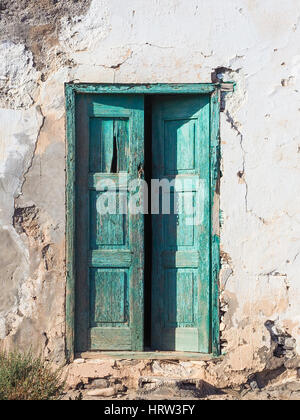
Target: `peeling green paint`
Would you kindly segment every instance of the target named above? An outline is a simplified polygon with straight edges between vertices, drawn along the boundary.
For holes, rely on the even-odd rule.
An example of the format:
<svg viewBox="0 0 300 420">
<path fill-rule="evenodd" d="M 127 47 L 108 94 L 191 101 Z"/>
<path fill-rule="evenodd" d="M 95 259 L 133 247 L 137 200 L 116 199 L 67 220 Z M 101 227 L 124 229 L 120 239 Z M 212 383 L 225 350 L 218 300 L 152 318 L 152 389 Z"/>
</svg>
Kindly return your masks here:
<svg viewBox="0 0 300 420">
<path fill-rule="evenodd" d="M 222 88 L 221 84 L 145 84 L 141 85 L 127 84 L 76 84 L 70 83 L 65 85 L 66 107 L 67 164 L 66 179 L 66 253 L 67 286 L 66 291 L 66 356 L 69 361 L 74 358 L 74 333 L 75 311 L 75 279 L 74 246 L 75 234 L 74 230 L 75 208 L 75 99 L 76 93 L 95 93 L 120 94 L 124 93 L 143 94 L 210 94 L 211 99 L 210 138 L 210 163 L 211 185 L 211 257 L 210 261 L 211 283 L 210 291 L 211 301 L 211 312 L 210 316 L 211 322 L 210 336 L 211 344 L 211 353 L 215 356 L 220 355 L 219 324 L 219 293 L 220 249 L 220 240 L 219 233 L 213 233 L 214 202 L 219 202 L 220 151 L 219 133 L 220 127 L 220 95 Z"/>
</svg>

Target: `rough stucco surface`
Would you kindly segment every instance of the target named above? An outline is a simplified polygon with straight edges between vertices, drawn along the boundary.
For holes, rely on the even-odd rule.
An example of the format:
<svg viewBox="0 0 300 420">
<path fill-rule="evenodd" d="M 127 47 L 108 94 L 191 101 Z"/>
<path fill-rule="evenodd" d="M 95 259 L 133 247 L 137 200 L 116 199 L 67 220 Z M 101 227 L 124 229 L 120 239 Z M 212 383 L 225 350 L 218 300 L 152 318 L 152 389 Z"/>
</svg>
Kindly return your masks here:
<svg viewBox="0 0 300 420">
<path fill-rule="evenodd" d="M 300 5 L 298 0 L 234 0 L 223 1 L 177 0 L 157 0 L 29 1 L 0 1 L 1 40 L 0 45 L 0 226 L 0 281 L 2 293 L 0 299 L 0 337 L 3 347 L 31 345 L 58 361 L 64 360 L 65 236 L 65 128 L 64 82 L 130 82 L 134 83 L 167 82 L 211 82 L 216 69 L 220 79 L 237 81 L 236 92 L 225 95 L 221 123 L 222 173 L 220 195 L 222 218 L 221 238 L 222 268 L 220 277 L 223 351 L 226 355 L 224 360 L 207 368 L 210 377 L 239 382 L 252 373 L 268 369 L 274 348 L 282 350 L 285 361 L 300 352 L 300 269 L 300 137 L 299 132 L 300 104 Z"/>
</svg>

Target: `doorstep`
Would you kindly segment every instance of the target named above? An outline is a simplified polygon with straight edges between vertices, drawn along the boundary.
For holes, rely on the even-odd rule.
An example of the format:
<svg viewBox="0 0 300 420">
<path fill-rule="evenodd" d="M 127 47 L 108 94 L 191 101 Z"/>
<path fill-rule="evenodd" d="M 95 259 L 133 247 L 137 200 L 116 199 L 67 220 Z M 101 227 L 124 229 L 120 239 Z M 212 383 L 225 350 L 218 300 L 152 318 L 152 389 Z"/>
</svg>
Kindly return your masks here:
<svg viewBox="0 0 300 420">
<path fill-rule="evenodd" d="M 133 390 L 143 389 L 154 386 L 151 377 L 155 383 L 162 383 L 156 379 L 159 378 L 172 379 L 176 383 L 177 379 L 184 380 L 190 379 L 205 380 L 207 376 L 207 370 L 210 365 L 221 362 L 223 358 L 205 354 L 177 352 L 90 352 L 77 354 L 75 360 L 66 367 L 66 379 L 67 384 L 70 389 L 83 389 L 98 388 L 99 384 L 107 384 L 107 388 Z"/>
<path fill-rule="evenodd" d="M 76 354 L 76 359 L 93 360 L 134 360 L 166 360 L 189 361 L 208 361 L 218 359 L 221 357 L 216 357 L 211 354 L 206 354 L 191 352 L 171 352 L 155 351 L 133 352 L 125 352 L 107 351 L 105 352 L 85 352 Z"/>
</svg>

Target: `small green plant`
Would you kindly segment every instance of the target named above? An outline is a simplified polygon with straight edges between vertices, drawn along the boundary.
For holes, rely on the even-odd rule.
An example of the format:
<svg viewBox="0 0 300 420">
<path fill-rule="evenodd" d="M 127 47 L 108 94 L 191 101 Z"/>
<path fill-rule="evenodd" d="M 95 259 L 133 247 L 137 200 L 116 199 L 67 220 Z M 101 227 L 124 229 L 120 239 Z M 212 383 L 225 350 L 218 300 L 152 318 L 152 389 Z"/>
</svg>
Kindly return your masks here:
<svg viewBox="0 0 300 420">
<path fill-rule="evenodd" d="M 45 361 L 41 356 L 37 357 L 33 356 L 31 352 L 26 353 L 12 352 L 10 353 L 0 352 L 0 400 L 57 400 L 61 398 L 64 390 L 64 382 L 62 379 L 62 373 L 61 369 L 54 370 L 51 366 L 49 362 Z"/>
</svg>

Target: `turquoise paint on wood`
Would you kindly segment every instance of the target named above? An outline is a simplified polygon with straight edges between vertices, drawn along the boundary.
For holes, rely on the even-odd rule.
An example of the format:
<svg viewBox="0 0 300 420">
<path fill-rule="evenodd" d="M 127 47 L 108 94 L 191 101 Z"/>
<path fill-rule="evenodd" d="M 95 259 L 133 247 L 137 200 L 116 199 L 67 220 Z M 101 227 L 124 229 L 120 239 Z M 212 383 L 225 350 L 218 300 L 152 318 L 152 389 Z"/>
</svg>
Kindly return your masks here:
<svg viewBox="0 0 300 420">
<path fill-rule="evenodd" d="M 171 194 L 171 215 L 160 214 L 152 216 L 153 241 L 152 312 L 152 347 L 156 350 L 210 352 L 210 189 L 210 96 L 190 95 L 188 96 L 159 96 L 153 100 L 153 179 L 179 180 L 188 184 L 186 188 L 177 188 L 176 193 Z M 194 224 L 196 219 L 191 215 L 193 206 L 203 210 L 201 225 Z M 173 214 L 184 198 L 186 205 L 182 214 Z M 196 194 L 197 181 L 203 184 L 203 194 Z M 165 198 L 161 193 L 161 201 Z"/>
<path fill-rule="evenodd" d="M 129 134 L 128 130 L 129 126 L 129 120 L 122 118 L 99 118 L 92 117 L 90 120 L 90 149 L 94 151 L 90 155 L 90 162 L 89 164 L 91 173 L 113 173 L 126 172 L 128 163 L 129 139 Z"/>
<path fill-rule="evenodd" d="M 65 86 L 67 124 L 66 125 L 67 148 L 66 195 L 66 263 L 67 278 L 66 299 L 66 355 L 69 362 L 74 358 L 75 350 L 75 341 L 80 341 L 77 336 L 81 325 L 86 325 L 87 313 L 87 305 L 82 305 L 84 298 L 78 299 L 83 293 L 89 302 L 85 291 L 74 281 L 78 275 L 78 259 L 75 250 L 75 243 L 83 237 L 88 240 L 86 235 L 76 235 L 75 213 L 76 209 L 75 198 L 77 202 L 87 200 L 87 195 L 78 198 L 78 185 L 75 187 L 75 174 L 81 171 L 76 170 L 75 161 L 81 153 L 81 148 L 78 144 L 78 131 L 85 132 L 78 128 L 82 121 L 77 115 L 77 133 L 75 129 L 75 103 L 87 94 L 95 93 L 105 95 L 119 93 L 123 96 L 129 93 L 148 94 L 189 94 L 193 93 L 210 95 L 210 165 L 211 197 L 210 208 L 211 212 L 210 271 L 211 280 L 210 291 L 210 323 L 209 327 L 210 341 L 210 351 L 216 356 L 220 354 L 219 337 L 219 318 L 218 279 L 220 264 L 219 234 L 218 229 L 219 218 L 216 214 L 219 201 L 219 129 L 220 91 L 225 87 L 217 84 L 172 84 L 130 85 L 93 84 L 76 84 L 70 83 Z M 122 250 L 116 255 L 107 250 L 97 250 L 87 253 L 83 242 L 82 247 L 82 253 L 87 255 L 83 259 L 92 265 L 99 265 L 104 268 L 109 268 L 116 265 L 125 269 L 132 264 L 132 255 L 131 251 Z M 106 337 L 102 337 L 95 327 L 94 341 L 96 348 L 102 346 L 98 343 L 105 342 L 104 347 L 108 348 L 113 346 L 118 350 L 126 349 L 131 346 L 131 335 L 125 328 L 118 336 L 114 336 L 114 328 L 106 330 Z M 126 119 L 130 116 L 130 110 L 118 108 L 115 114 L 115 106 L 110 107 L 106 102 L 105 108 L 96 101 L 90 101 L 90 106 L 83 106 L 82 113 L 91 117 L 102 117 Z M 190 267 L 198 268 L 200 256 L 199 252 L 165 251 L 162 257 L 166 266 L 170 266 L 175 263 L 176 267 L 186 267 L 186 261 Z M 90 175 L 84 182 L 94 189 L 99 180 L 108 176 L 112 178 L 112 174 L 95 173 Z M 78 320 L 78 310 L 83 314 L 82 318 Z M 83 152 L 86 162 L 90 158 Z M 140 336 L 138 327 L 135 336 Z M 86 132 L 88 127 L 83 123 Z M 139 318 L 139 310 L 137 315 L 134 319 Z M 119 187 L 123 188 L 121 180 Z M 85 272 L 83 267 L 80 272 Z M 75 315 L 75 305 L 77 310 Z M 228 87 L 232 90 L 232 86 Z"/>
<path fill-rule="evenodd" d="M 122 177 L 128 176 L 128 180 L 138 178 L 138 170 L 144 159 L 144 96 L 78 95 L 76 105 L 77 164 L 76 168 L 77 190 L 76 227 L 77 234 L 76 249 L 77 284 L 76 313 L 76 351 L 101 350 L 143 350 L 143 279 L 144 257 L 143 253 L 144 227 L 143 215 L 107 214 L 100 214 L 96 204 L 103 194 L 108 198 L 115 199 L 115 189 L 108 184 L 108 190 L 98 186 L 101 181 L 118 181 L 116 202 L 118 211 L 119 200 L 129 197 L 131 193 L 122 182 Z"/>
<path fill-rule="evenodd" d="M 75 182 L 75 166 L 76 146 L 75 123 L 75 91 L 71 85 L 66 85 L 65 88 L 66 110 L 66 153 L 67 157 L 66 168 L 66 359 L 71 362 L 74 358 L 75 350 L 75 282 L 76 277 L 75 254 Z"/>
<path fill-rule="evenodd" d="M 83 84 L 80 83 L 72 85 L 74 90 L 78 93 L 95 93 L 118 94 L 125 95 L 130 93 L 135 94 L 148 95 L 171 94 L 211 94 L 218 88 L 222 86 L 220 84 L 206 83 L 196 83 L 178 84 L 174 83 L 168 84 L 163 84 L 159 83 L 153 84 L 109 84 L 111 83 L 103 84 Z"/>
<path fill-rule="evenodd" d="M 210 101 L 211 106 L 210 115 L 210 195 L 210 203 L 211 215 L 210 220 L 211 224 L 210 228 L 211 234 L 211 240 L 210 249 L 211 253 L 210 257 L 211 271 L 211 288 L 210 292 L 211 296 L 210 303 L 211 301 L 211 320 L 210 331 L 211 351 L 213 355 L 218 356 L 221 354 L 220 345 L 220 326 L 219 303 L 219 283 L 220 261 L 220 98 L 220 90 L 216 90 L 211 96 Z"/>
</svg>

